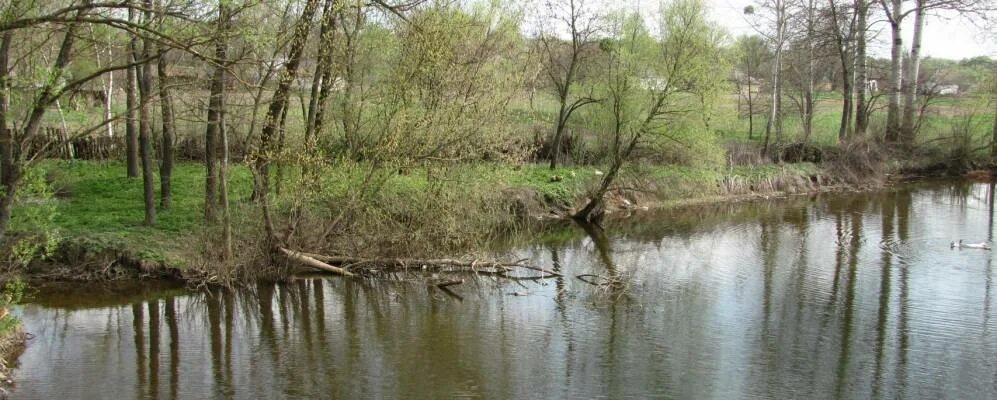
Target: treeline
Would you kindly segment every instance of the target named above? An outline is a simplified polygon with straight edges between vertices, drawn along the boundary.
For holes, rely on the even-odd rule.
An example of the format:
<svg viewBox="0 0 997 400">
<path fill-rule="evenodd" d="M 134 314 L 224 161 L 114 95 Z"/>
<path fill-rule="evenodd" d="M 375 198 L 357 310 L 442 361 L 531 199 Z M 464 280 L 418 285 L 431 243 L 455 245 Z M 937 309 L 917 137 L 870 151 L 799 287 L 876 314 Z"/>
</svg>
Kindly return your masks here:
<svg viewBox="0 0 997 400">
<path fill-rule="evenodd" d="M 233 257 L 229 175 L 235 161 L 252 168 L 254 180 L 252 197 L 260 212 L 265 246 L 275 257 L 294 229 L 288 218 L 298 210 L 274 204 L 290 175 L 302 182 L 318 182 L 322 170 L 343 160 L 402 170 L 414 165 L 484 161 L 545 161 L 552 168 L 571 161 L 604 164 L 606 173 L 575 217 L 588 220 L 599 217 L 602 199 L 624 166 L 638 155 L 665 163 L 721 165 L 725 156 L 714 117 L 734 98 L 747 93 L 749 137 L 753 136 L 755 114 L 766 121 L 762 154 L 768 154 L 772 143 L 790 140 L 783 132 L 784 117 L 794 108 L 803 122 L 803 142 L 810 137 L 820 84 L 833 80 L 843 99 L 839 138 L 882 136 L 886 143 L 909 147 L 914 143 L 923 21 L 930 12 L 941 8 L 985 15 L 993 2 L 967 0 L 865 1 L 768 0 L 744 10 L 761 35 L 733 39 L 708 20 L 702 0 L 676 0 L 663 3 L 655 16 L 581 0 L 553 0 L 544 2 L 395 0 L 115 0 L 24 0 L 0 2 L 0 240 L 6 235 L 12 207 L 30 169 L 73 138 L 89 136 L 123 137 L 128 177 L 143 178 L 146 226 L 157 224 L 157 210 L 171 208 L 171 177 L 178 138 L 197 139 L 205 166 L 204 221 L 222 229 L 222 259 Z M 893 50 L 885 92 L 889 98 L 884 132 L 870 132 L 870 56 L 866 53 L 878 20 L 890 24 Z M 61 125 L 65 137 L 42 146 L 36 145 L 47 125 Z M 915 18 L 914 39 L 906 53 L 900 26 L 906 18 Z M 796 108 L 783 105 L 786 96 Z"/>
</svg>

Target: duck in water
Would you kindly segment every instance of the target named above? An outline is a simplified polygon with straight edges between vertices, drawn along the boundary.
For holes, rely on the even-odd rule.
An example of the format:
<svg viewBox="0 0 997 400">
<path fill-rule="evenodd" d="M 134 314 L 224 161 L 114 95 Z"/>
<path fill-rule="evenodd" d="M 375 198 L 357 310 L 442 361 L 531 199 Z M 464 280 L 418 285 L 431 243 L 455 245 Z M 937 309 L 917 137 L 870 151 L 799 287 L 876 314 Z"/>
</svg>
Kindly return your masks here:
<svg viewBox="0 0 997 400">
<path fill-rule="evenodd" d="M 973 248 L 987 250 L 991 250 L 991 246 L 985 242 L 977 243 L 963 243 L 963 240 L 959 240 L 959 243 L 951 242 L 950 248 Z"/>
</svg>

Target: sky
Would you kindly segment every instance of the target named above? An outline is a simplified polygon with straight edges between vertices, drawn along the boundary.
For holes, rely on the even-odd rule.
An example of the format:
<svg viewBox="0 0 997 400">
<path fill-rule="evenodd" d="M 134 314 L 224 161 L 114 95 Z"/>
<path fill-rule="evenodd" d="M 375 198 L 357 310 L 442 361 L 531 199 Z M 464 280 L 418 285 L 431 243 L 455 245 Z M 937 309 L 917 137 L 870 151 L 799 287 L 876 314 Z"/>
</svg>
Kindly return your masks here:
<svg viewBox="0 0 997 400">
<path fill-rule="evenodd" d="M 951 13 L 935 14 L 926 17 L 922 45 L 922 56 L 939 58 L 960 59 L 983 55 L 997 58 L 997 30 L 978 27 L 972 21 Z M 743 13 L 744 6 L 756 4 L 755 0 L 705 0 L 711 18 L 730 32 L 732 36 L 755 33 L 750 24 L 746 19 Z M 880 31 L 876 41 L 870 45 L 870 51 L 874 56 L 888 58 L 890 33 L 887 24 L 882 20 L 871 25 L 872 29 Z M 661 0 L 625 0 L 638 8 L 645 15 L 656 15 Z M 904 42 L 906 46 L 910 43 L 912 33 L 913 15 L 907 19 L 904 29 Z"/>
</svg>

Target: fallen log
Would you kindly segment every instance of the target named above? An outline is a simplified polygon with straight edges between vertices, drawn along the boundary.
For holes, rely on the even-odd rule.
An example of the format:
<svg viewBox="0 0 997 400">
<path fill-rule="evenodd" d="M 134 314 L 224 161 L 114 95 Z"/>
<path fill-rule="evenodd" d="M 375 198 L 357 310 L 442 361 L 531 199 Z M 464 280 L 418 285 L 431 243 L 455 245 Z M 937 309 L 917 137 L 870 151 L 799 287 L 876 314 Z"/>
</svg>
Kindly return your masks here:
<svg viewBox="0 0 997 400">
<path fill-rule="evenodd" d="M 280 250 L 290 260 L 295 261 L 303 265 L 317 269 L 330 272 L 347 277 L 353 277 L 354 274 L 345 269 L 330 265 L 317 259 L 309 254 L 291 250 L 281 247 Z"/>
<path fill-rule="evenodd" d="M 531 277 L 527 279 L 541 279 L 551 277 L 563 277 L 559 273 L 519 262 L 509 263 L 490 261 L 482 261 L 478 260 L 468 261 L 453 259 L 415 259 L 393 258 L 361 258 L 332 256 L 303 252 L 299 255 L 330 265 L 342 266 L 344 270 L 356 269 L 362 267 L 392 269 L 436 269 L 451 268 L 462 270 L 478 271 L 488 273 L 505 274 L 517 268 L 521 268 L 541 272 L 541 277 Z"/>
</svg>

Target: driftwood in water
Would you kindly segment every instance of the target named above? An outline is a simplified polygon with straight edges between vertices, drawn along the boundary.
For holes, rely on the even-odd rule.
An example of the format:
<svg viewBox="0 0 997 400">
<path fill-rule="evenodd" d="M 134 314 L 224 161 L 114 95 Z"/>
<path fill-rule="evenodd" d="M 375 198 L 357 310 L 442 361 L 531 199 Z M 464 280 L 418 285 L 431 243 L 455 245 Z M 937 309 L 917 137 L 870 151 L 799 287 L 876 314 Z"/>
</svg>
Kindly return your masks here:
<svg viewBox="0 0 997 400">
<path fill-rule="evenodd" d="M 402 270 L 419 269 L 452 272 L 470 272 L 497 275 L 514 279 L 541 279 L 553 277 L 562 277 L 559 273 L 534 266 L 524 264 L 520 261 L 509 263 L 477 260 L 467 261 L 452 259 L 415 259 L 393 258 L 367 258 L 341 257 L 301 252 L 295 252 L 281 248 L 286 254 L 293 253 L 298 257 L 297 261 L 304 265 L 336 273 L 356 271 L 374 272 L 388 270 Z M 507 276 L 507 274 L 519 268 L 540 272 L 540 276 L 524 277 Z"/>
<path fill-rule="evenodd" d="M 355 276 L 355 275 L 345 269 L 330 265 L 317 259 L 309 254 L 286 249 L 281 247 L 279 250 L 289 259 L 297 262 L 305 266 L 349 277 Z"/>
</svg>

